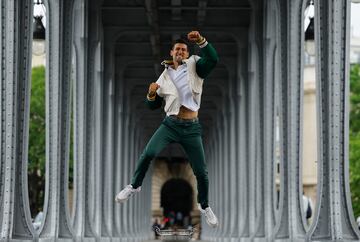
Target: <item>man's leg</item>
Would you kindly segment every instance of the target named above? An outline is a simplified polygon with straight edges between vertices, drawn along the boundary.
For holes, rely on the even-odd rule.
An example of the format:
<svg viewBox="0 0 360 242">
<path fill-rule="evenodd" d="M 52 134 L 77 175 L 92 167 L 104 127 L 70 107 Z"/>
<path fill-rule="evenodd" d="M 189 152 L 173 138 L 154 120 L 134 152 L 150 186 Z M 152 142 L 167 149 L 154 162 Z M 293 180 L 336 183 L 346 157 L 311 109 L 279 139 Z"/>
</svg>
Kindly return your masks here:
<svg viewBox="0 0 360 242">
<path fill-rule="evenodd" d="M 148 143 L 140 157 L 137 163 L 137 166 L 134 173 L 131 184 L 133 187 L 135 189 L 141 185 L 149 166 L 152 159 L 167 146 L 170 142 L 176 142 L 177 136 L 175 132 L 171 129 L 163 124 L 161 125 L 154 134 Z"/>
<path fill-rule="evenodd" d="M 208 174 L 207 167 L 205 161 L 205 157 L 203 145 L 201 135 L 201 127 L 199 123 L 194 123 L 191 128 L 190 133 L 181 139 L 180 143 L 184 149 L 189 159 L 189 161 L 197 180 L 198 196 L 198 202 L 204 210 L 208 205 Z"/>
<path fill-rule="evenodd" d="M 208 204 L 208 174 L 207 167 L 205 162 L 205 158 L 202 140 L 201 135 L 201 127 L 199 123 L 195 123 L 185 130 L 186 134 L 184 138 L 183 136 L 180 142 L 188 156 L 188 158 L 197 180 L 198 194 L 199 209 L 205 216 L 207 224 L 213 228 L 218 226 L 218 220 L 216 216 Z"/>
</svg>

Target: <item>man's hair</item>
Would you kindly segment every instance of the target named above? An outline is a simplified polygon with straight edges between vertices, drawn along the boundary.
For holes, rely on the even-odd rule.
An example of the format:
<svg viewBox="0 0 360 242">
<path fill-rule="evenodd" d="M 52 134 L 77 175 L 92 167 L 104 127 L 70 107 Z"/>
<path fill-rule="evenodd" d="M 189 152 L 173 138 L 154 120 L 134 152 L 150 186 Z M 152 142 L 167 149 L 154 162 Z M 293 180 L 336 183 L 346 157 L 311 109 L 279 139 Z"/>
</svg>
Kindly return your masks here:
<svg viewBox="0 0 360 242">
<path fill-rule="evenodd" d="M 173 41 L 171 47 L 171 51 L 174 47 L 176 43 L 177 45 L 179 43 L 187 45 L 188 49 L 189 52 L 189 42 L 184 39 L 177 39 Z"/>
</svg>

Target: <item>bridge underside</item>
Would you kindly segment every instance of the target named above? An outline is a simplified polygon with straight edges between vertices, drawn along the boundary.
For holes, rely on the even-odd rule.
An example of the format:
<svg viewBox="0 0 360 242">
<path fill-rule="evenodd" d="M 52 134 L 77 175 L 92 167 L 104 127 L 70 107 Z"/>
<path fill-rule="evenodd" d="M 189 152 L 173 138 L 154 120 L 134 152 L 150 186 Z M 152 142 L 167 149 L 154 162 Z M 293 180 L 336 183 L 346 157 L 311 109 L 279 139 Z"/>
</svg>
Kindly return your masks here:
<svg viewBox="0 0 360 242">
<path fill-rule="evenodd" d="M 311 228 L 307 227 L 302 210 L 301 151 L 302 90 L 304 32 L 303 20 L 307 0 L 197 0 L 169 0 L 165 1 L 145 0 L 50 0 L 44 1 L 46 9 L 46 51 L 46 181 L 43 224 L 37 232 L 33 228 L 28 204 L 27 163 L 31 59 L 33 0 L 28 0 L 1 1 L 0 21 L 1 25 L 1 104 L 1 183 L 0 198 L 1 240 L 105 240 L 138 242 L 153 239 L 151 227 L 154 176 L 152 167 L 144 180 L 141 193 L 122 205 L 114 204 L 114 195 L 130 181 L 138 157 L 165 115 L 162 110 L 151 111 L 145 107 L 144 102 L 149 83 L 155 81 L 162 70 L 160 61 L 169 58 L 170 42 L 193 30 L 199 30 L 217 50 L 220 60 L 216 68 L 205 81 L 199 118 L 203 128 L 203 138 L 210 180 L 210 204 L 220 220 L 220 227 L 214 230 L 201 221 L 201 239 L 208 241 L 352 241 L 360 239 L 353 218 L 350 197 L 348 171 L 348 76 L 349 0 L 322 0 L 316 1 L 317 80 L 319 147 L 318 165 L 319 169 L 317 205 Z M 74 137 L 75 163 L 73 212 L 68 210 L 68 169 L 71 111 L 74 117 Z M 179 146 L 171 145 L 158 156 L 168 160 L 187 158 Z M 280 196 L 276 197 L 275 164 L 275 146 L 280 154 Z M 197 55 L 200 50 L 195 46 L 190 50 Z M 275 136 L 276 126 L 280 131 L 280 137 Z"/>
</svg>

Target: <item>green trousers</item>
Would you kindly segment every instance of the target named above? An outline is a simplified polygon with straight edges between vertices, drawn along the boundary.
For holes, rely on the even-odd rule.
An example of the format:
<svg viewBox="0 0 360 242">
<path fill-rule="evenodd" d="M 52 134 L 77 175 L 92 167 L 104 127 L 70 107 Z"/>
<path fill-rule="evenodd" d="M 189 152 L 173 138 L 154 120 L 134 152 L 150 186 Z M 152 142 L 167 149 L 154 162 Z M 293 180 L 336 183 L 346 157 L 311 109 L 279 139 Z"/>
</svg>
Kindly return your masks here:
<svg viewBox="0 0 360 242">
<path fill-rule="evenodd" d="M 202 131 L 200 123 L 197 121 L 185 121 L 178 120 L 172 117 L 166 117 L 163 121 L 161 125 L 154 134 L 148 143 L 140 157 L 131 183 L 134 188 L 140 187 L 148 169 L 152 159 L 166 147 L 169 143 L 179 143 L 184 149 L 197 180 L 198 196 L 198 201 L 204 209 L 208 206 L 208 174 L 201 135 Z"/>
</svg>

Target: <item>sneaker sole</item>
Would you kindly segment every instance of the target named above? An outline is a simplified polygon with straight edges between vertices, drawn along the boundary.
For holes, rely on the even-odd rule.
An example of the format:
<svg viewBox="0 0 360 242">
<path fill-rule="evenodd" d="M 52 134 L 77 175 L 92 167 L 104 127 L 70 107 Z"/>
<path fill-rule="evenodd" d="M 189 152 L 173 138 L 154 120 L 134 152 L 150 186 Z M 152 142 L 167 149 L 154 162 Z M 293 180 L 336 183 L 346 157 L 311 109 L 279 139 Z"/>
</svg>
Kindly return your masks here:
<svg viewBox="0 0 360 242">
<path fill-rule="evenodd" d="M 118 199 L 116 196 L 115 198 L 115 202 L 120 203 L 126 202 L 129 198 L 123 199 Z"/>
<path fill-rule="evenodd" d="M 206 221 L 209 226 L 213 228 L 214 228 L 218 227 L 218 223 L 216 224 L 210 224 L 210 223 Z"/>
</svg>

